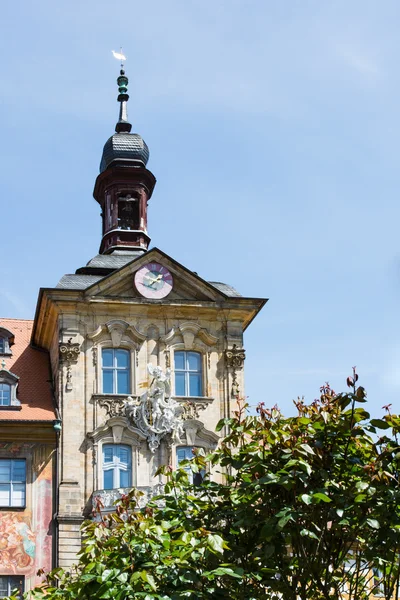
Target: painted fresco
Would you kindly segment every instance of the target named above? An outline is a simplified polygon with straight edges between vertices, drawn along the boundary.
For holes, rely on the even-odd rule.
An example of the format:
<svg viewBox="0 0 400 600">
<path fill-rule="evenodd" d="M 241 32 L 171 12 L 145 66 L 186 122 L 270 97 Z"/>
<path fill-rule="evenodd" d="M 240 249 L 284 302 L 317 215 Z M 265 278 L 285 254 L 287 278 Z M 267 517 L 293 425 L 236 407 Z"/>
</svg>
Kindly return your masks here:
<svg viewBox="0 0 400 600">
<path fill-rule="evenodd" d="M 51 571 L 52 551 L 52 467 L 51 450 L 48 446 L 33 444 L 7 444 L 3 442 L 0 446 L 2 450 L 6 450 L 9 456 L 23 458 L 30 456 L 33 469 L 32 478 L 27 477 L 27 509 L 14 509 L 10 508 L 0 510 L 0 574 L 5 575 L 24 575 L 26 579 L 25 589 L 42 581 L 42 577 L 36 576 L 37 570 L 42 569 L 46 572 Z"/>
</svg>

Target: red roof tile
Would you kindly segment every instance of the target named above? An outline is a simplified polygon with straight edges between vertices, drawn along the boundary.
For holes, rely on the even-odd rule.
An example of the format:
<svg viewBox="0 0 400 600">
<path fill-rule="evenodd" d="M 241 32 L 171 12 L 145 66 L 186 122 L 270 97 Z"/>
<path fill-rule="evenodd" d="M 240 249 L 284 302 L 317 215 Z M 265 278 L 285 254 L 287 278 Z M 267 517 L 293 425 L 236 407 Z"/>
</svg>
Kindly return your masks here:
<svg viewBox="0 0 400 600">
<path fill-rule="evenodd" d="M 17 420 L 50 421 L 56 419 L 55 415 L 50 382 L 51 377 L 50 370 L 49 356 L 47 352 L 35 349 L 30 346 L 30 341 L 33 324 L 33 320 L 11 319 L 0 319 L 0 327 L 4 327 L 14 334 L 15 342 L 11 347 L 12 356 L 0 357 L 0 364 L 4 358 L 6 369 L 19 377 L 17 396 L 22 406 L 21 410 L 8 410 L 0 409 L 0 421 L 6 420 L 19 421 Z"/>
</svg>

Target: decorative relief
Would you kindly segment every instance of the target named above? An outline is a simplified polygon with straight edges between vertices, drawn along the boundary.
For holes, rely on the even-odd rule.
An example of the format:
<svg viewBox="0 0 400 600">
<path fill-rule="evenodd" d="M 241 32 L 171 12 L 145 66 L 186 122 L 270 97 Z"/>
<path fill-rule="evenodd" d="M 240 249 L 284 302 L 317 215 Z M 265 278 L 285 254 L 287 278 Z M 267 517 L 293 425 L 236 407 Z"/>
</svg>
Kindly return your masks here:
<svg viewBox="0 0 400 600">
<path fill-rule="evenodd" d="M 105 324 L 98 327 L 95 331 L 88 334 L 88 337 L 96 343 L 102 338 L 104 337 L 109 339 L 111 337 L 112 346 L 116 347 L 120 346 L 123 337 L 127 336 L 130 340 L 136 344 L 142 344 L 146 339 L 146 335 L 137 330 L 134 325 L 131 325 L 127 322 L 121 319 L 112 319 Z"/>
<path fill-rule="evenodd" d="M 80 343 L 72 343 L 72 338 L 73 337 L 69 338 L 67 343 L 61 342 L 59 346 L 59 356 L 61 364 L 66 364 L 66 391 L 70 391 L 73 389 L 72 380 L 72 365 L 77 363 L 79 357 L 80 351 Z"/>
<path fill-rule="evenodd" d="M 183 403 L 183 415 L 182 417 L 184 421 L 188 420 L 197 419 L 200 417 L 199 413 L 205 410 L 212 401 L 212 399 L 206 399 L 208 400 L 190 401 Z"/>
<path fill-rule="evenodd" d="M 96 346 L 93 346 L 92 349 L 92 354 L 93 366 L 95 367 L 97 366 L 98 358 L 98 350 Z"/>
<path fill-rule="evenodd" d="M 165 364 L 167 369 L 169 369 L 171 366 L 171 362 L 170 351 L 168 350 L 164 350 L 165 360 Z"/>
<path fill-rule="evenodd" d="M 237 371 L 243 368 L 244 364 L 245 356 L 245 350 L 242 348 L 238 348 L 236 344 L 234 344 L 231 349 L 225 350 L 225 356 L 227 367 L 232 369 L 232 381 L 231 394 L 232 398 L 238 398 L 240 394 L 240 389 L 237 377 Z"/>
<path fill-rule="evenodd" d="M 94 399 L 100 407 L 105 409 L 108 417 L 110 418 L 117 417 L 124 417 L 127 398 L 126 396 L 110 395 L 95 395 Z M 133 397 L 137 399 L 139 397 Z"/>
<path fill-rule="evenodd" d="M 148 364 L 148 372 L 153 378 L 149 392 L 144 393 L 139 399 L 130 397 L 126 400 L 125 409 L 125 413 L 128 418 L 146 437 L 150 449 L 153 454 L 159 446 L 162 438 L 169 434 L 175 444 L 181 443 L 180 435 L 183 435 L 183 418 L 182 420 L 183 409 L 181 405 L 171 398 L 171 389 L 170 382 L 171 372 L 168 367 L 164 373 L 161 367 Z"/>
<path fill-rule="evenodd" d="M 186 351 L 190 350 L 193 346 L 195 338 L 197 337 L 203 341 L 206 345 L 211 346 L 216 345 L 219 338 L 209 333 L 207 329 L 201 327 L 198 323 L 192 321 L 188 321 L 180 324 L 177 328 L 173 328 L 167 333 L 160 338 L 165 343 L 170 343 L 176 335 L 182 335 Z"/>
</svg>

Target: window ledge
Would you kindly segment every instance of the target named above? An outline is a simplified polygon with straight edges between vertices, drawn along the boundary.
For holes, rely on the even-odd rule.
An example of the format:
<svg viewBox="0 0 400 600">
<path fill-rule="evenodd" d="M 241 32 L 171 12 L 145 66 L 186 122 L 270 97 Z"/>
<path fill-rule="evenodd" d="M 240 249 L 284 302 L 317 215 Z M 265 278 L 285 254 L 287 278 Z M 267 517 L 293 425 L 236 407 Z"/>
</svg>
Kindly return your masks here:
<svg viewBox="0 0 400 600">
<path fill-rule="evenodd" d="M 11 410 L 14 411 L 18 411 L 22 409 L 22 405 L 18 404 L 20 405 L 0 405 L 0 411 L 7 411 Z"/>
<path fill-rule="evenodd" d="M 214 397 L 194 396 L 173 396 L 173 400 L 174 399 L 180 402 L 187 402 L 202 403 L 206 403 L 208 404 L 214 401 Z"/>
</svg>

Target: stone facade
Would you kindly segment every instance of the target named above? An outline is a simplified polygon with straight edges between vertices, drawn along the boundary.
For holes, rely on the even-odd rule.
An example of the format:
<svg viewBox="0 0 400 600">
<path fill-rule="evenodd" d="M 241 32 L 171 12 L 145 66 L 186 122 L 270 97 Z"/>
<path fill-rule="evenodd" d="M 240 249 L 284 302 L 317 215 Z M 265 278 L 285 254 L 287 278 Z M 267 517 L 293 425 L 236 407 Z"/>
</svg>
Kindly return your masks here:
<svg viewBox="0 0 400 600">
<path fill-rule="evenodd" d="M 219 441 L 214 429 L 220 419 L 229 415 L 238 397 L 244 395 L 243 367 L 244 363 L 243 331 L 264 301 L 227 296 L 157 249 L 152 249 L 84 291 L 49 289 L 44 291 L 39 303 L 38 326 L 34 333 L 34 343 L 49 350 L 54 382 L 57 381 L 56 401 L 62 422 L 62 431 L 60 435 L 58 529 L 58 561 L 61 566 L 71 566 L 80 542 L 79 526 L 84 516 L 91 516 L 94 498 L 99 495 L 110 505 L 118 492 L 104 492 L 104 445 L 122 445 L 131 450 L 130 484 L 143 490 L 147 497 L 162 484 L 162 477 L 154 475 L 161 464 L 176 466 L 176 446 L 214 448 Z M 139 398 L 152 384 L 147 365 L 159 366 L 164 370 L 171 368 L 172 397 L 183 406 L 183 432 L 180 443 L 173 443 L 170 436 L 165 436 L 156 450 L 152 452 L 145 435 L 125 414 L 124 407 L 128 397 Z M 173 274 L 174 286 L 167 300 L 157 301 L 143 299 L 134 286 L 135 272 L 150 261 L 163 265 Z M 129 357 L 129 388 L 125 394 L 104 392 L 103 350 L 125 349 Z M 201 363 L 200 373 L 202 393 L 198 396 L 176 394 L 175 356 L 177 352 L 197 353 Z M 43 311 L 47 318 L 40 319 Z"/>
</svg>

